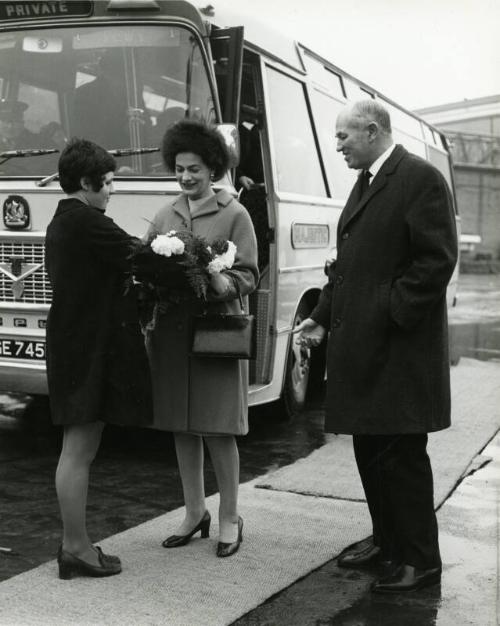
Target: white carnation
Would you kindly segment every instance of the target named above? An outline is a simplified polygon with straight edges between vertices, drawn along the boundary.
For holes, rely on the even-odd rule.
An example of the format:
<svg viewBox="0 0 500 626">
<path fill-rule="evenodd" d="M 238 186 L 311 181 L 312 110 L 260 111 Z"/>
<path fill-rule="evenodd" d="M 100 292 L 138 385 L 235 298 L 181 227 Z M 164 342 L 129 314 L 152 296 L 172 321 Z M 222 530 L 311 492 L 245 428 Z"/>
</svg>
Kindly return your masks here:
<svg viewBox="0 0 500 626">
<path fill-rule="evenodd" d="M 158 235 L 151 243 L 152 250 L 157 254 L 169 257 L 173 255 L 179 255 L 183 253 L 185 248 L 184 243 L 178 238 L 174 236 L 162 235 Z"/>
<path fill-rule="evenodd" d="M 235 259 L 237 248 L 235 244 L 231 241 L 228 241 L 228 250 L 222 255 L 224 259 L 226 266 L 226 268 L 230 268 L 233 266 Z"/>
<path fill-rule="evenodd" d="M 237 249 L 235 244 L 228 240 L 228 248 L 225 253 L 216 256 L 208 265 L 208 270 L 210 274 L 220 273 L 222 270 L 231 268 L 233 266 Z"/>
<path fill-rule="evenodd" d="M 222 256 L 218 255 L 213 260 L 209 262 L 208 267 L 208 271 L 210 274 L 214 274 L 219 273 L 226 267 L 222 258 Z"/>
</svg>

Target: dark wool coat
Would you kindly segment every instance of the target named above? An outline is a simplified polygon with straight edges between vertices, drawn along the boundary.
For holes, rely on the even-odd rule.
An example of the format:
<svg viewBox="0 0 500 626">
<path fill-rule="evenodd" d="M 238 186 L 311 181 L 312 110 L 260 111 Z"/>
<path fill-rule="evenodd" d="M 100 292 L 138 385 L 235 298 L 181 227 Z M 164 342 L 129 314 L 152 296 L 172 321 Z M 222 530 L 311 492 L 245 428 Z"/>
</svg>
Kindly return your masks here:
<svg viewBox="0 0 500 626">
<path fill-rule="evenodd" d="M 128 425 L 144 425 L 152 420 L 151 384 L 143 337 L 139 327 L 136 300 L 133 290 L 125 291 L 125 280 L 127 275 L 132 238 L 101 211 L 71 197 L 60 202 L 53 218 L 47 229 L 46 242 L 46 267 L 53 290 L 53 299 L 47 322 L 47 372 L 52 420 L 57 424 L 80 424 L 99 420 L 110 423 Z"/>
<path fill-rule="evenodd" d="M 168 305 L 165 311 L 158 314 L 154 330 L 148 332 L 147 343 L 153 380 L 154 426 L 161 430 L 207 434 L 230 434 L 239 435 L 248 433 L 247 397 L 248 391 L 248 363 L 237 359 L 217 358 L 199 358 L 190 355 L 191 348 L 193 315 L 199 311 L 194 302 L 185 301 Z M 238 283 L 241 294 L 245 296 L 255 290 L 258 280 L 256 237 L 251 220 L 245 208 L 225 191 L 219 191 L 191 216 L 186 197 L 182 194 L 170 204 L 160 210 L 149 231 L 162 233 L 190 229 L 194 234 L 205 238 L 208 243 L 220 238 L 232 241 L 237 247 L 235 262 L 231 270 L 226 270 Z M 235 285 L 225 295 L 209 298 L 208 312 L 237 313 L 241 311 Z"/>
<path fill-rule="evenodd" d="M 447 183 L 435 167 L 397 145 L 359 201 L 359 179 L 353 189 L 339 221 L 337 235 L 337 259 L 311 317 L 330 331 L 327 355 L 327 374 L 326 429 L 330 432 L 353 434 L 423 433 L 447 428 L 450 423 L 450 397 L 446 289 L 457 259 L 457 241 L 455 217 Z"/>
</svg>

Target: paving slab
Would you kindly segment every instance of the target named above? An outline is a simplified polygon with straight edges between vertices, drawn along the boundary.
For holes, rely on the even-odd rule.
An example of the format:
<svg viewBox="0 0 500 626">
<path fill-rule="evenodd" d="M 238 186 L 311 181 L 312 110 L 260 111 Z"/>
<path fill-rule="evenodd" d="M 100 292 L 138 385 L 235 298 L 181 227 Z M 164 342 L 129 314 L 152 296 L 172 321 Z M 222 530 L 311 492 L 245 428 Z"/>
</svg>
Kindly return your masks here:
<svg viewBox="0 0 500 626">
<path fill-rule="evenodd" d="M 314 576 L 319 567 L 335 558 L 346 545 L 364 538 L 370 531 L 366 504 L 357 498 L 347 499 L 343 489 L 354 491 L 358 480 L 356 471 L 351 472 L 342 489 L 332 492 L 331 487 L 339 477 L 345 460 L 341 454 L 333 454 L 329 449 L 328 456 L 332 471 L 326 496 L 296 494 L 296 483 L 288 490 L 256 488 L 258 484 L 269 484 L 271 475 L 245 483 L 240 490 L 240 509 L 245 521 L 243 543 L 239 553 L 228 559 L 216 559 L 215 552 L 218 529 L 215 523 L 209 540 L 196 539 L 182 549 L 165 550 L 160 547 L 161 541 L 175 530 L 183 515 L 183 509 L 178 509 L 104 540 L 101 544 L 106 551 L 120 555 L 124 563 L 123 574 L 106 579 L 77 578 L 70 581 L 59 581 L 54 560 L 0 583 L 0 624 L 7 626 L 85 626 L 90 625 L 119 626 L 216 626 L 230 624 L 306 576 Z M 477 480 L 489 469 L 494 472 L 488 483 L 474 483 L 472 499 L 464 481 L 455 494 L 463 501 L 458 509 L 450 509 L 447 501 L 440 514 L 445 572 L 444 580 L 454 581 L 450 587 L 453 591 L 445 599 L 442 626 L 466 625 L 491 626 L 491 609 L 484 622 L 460 621 L 461 611 L 474 620 L 474 601 L 486 599 L 486 606 L 492 606 L 498 582 L 498 465 L 489 463 L 470 478 Z M 454 428 L 444 432 L 433 458 L 437 490 L 443 496 L 455 486 L 468 467 L 474 458 L 499 428 L 499 364 L 463 361 L 452 373 L 454 411 L 464 415 L 459 419 L 454 415 Z M 297 479 L 305 474 L 308 484 L 316 486 L 319 469 L 324 465 L 321 453 L 313 454 L 286 469 Z M 218 495 L 207 499 L 212 518 L 216 518 Z M 479 379 L 486 391 L 479 399 L 475 393 Z M 452 457 L 454 463 L 439 465 L 437 451 L 442 458 Z M 282 611 L 283 620 L 267 624 L 291 624 Z M 466 539 L 470 539 L 467 552 L 461 549 Z M 469 597 L 460 609 L 463 593 Z M 478 562 L 482 568 L 479 577 L 476 572 Z M 484 494 L 482 508 L 477 502 Z M 472 524 L 477 518 L 488 521 Z M 355 584 L 364 586 L 359 576 Z M 490 458 L 483 450 L 484 462 Z"/>
<path fill-rule="evenodd" d="M 469 464 L 500 428 L 500 363 L 492 361 L 483 362 L 471 359 L 461 359 L 458 365 L 451 369 L 452 405 L 452 427 L 429 435 L 428 449 L 434 473 L 435 485 L 435 502 L 438 507 L 454 488 L 459 478 L 467 472 Z M 256 483 L 261 488 L 358 501 L 364 501 L 364 495 L 360 481 L 352 478 L 358 476 L 352 446 L 352 437 L 343 435 L 330 435 L 328 443 L 313 452 L 307 457 L 264 476 Z M 481 388 L 481 397 L 476 393 Z"/>
</svg>

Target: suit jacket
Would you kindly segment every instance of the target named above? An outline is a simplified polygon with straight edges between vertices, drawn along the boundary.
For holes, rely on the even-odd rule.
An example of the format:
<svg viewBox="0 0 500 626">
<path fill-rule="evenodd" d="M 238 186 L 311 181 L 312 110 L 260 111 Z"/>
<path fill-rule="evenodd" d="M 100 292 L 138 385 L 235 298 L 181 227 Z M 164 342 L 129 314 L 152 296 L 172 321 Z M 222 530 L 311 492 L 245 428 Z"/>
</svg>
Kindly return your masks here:
<svg viewBox="0 0 500 626">
<path fill-rule="evenodd" d="M 330 271 L 330 280 L 323 290 L 312 318 L 330 331 L 327 355 L 327 375 L 326 429 L 331 432 L 357 434 L 387 434 L 428 432 L 446 428 L 450 423 L 450 397 L 446 289 L 457 260 L 457 239 L 454 209 L 447 183 L 436 168 L 398 145 L 384 164 L 363 197 L 358 199 L 360 180 L 356 183 L 339 220 L 337 235 L 338 258 Z"/>
<path fill-rule="evenodd" d="M 97 208 L 88 206 L 76 199 L 65 199 L 60 202 L 53 218 L 47 229 L 46 242 L 46 266 L 53 290 L 53 299 L 47 323 L 47 372 L 52 420 L 57 424 L 87 423 L 99 420 L 116 424 L 143 425 L 152 420 L 151 384 L 144 340 L 139 326 L 136 300 L 133 292 L 125 289 L 125 280 L 128 272 L 132 238 Z"/>
</svg>

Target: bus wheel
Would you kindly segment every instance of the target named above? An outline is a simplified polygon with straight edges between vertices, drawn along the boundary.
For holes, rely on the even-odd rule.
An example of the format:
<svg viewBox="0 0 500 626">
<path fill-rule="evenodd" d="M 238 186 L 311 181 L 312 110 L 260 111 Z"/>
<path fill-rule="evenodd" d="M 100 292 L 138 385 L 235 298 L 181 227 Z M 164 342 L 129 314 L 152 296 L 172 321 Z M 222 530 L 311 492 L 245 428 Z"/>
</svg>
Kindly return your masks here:
<svg viewBox="0 0 500 626">
<path fill-rule="evenodd" d="M 288 350 L 284 386 L 280 402 L 283 416 L 287 418 L 291 418 L 298 414 L 304 407 L 306 399 L 310 374 L 311 360 L 311 353 L 310 349 L 299 345 L 296 340 L 297 335 L 291 335 Z M 294 328 L 309 316 L 310 311 L 306 301 L 301 301 L 297 310 L 293 323 Z"/>
</svg>

